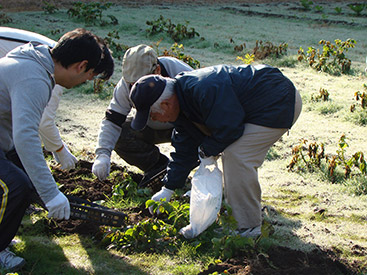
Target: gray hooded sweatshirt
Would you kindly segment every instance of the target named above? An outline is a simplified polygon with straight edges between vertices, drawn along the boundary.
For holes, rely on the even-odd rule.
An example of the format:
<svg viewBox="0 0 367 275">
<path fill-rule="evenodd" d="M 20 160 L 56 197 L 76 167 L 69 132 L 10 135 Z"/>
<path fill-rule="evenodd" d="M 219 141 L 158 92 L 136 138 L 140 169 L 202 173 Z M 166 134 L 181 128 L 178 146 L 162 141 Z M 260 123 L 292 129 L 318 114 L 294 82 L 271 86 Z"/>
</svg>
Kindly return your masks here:
<svg viewBox="0 0 367 275">
<path fill-rule="evenodd" d="M 42 200 L 46 203 L 55 197 L 59 192 L 56 184 L 44 158 L 38 131 L 40 120 L 44 110 L 50 98 L 55 82 L 53 75 L 54 71 L 54 64 L 47 46 L 34 43 L 29 43 L 16 48 L 3 58 L 0 59 L 0 149 L 6 153 L 15 147 L 21 161 L 25 169 Z"/>
</svg>

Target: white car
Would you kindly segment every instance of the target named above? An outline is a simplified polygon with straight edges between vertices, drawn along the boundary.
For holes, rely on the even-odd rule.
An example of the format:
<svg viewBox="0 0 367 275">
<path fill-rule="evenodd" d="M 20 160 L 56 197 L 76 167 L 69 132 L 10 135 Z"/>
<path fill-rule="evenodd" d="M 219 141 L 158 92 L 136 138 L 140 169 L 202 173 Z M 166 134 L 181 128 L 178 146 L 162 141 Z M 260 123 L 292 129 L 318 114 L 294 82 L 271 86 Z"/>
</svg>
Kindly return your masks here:
<svg viewBox="0 0 367 275">
<path fill-rule="evenodd" d="M 14 28 L 6 27 L 0 27 L 0 58 L 6 55 L 9 51 L 22 44 L 27 43 L 31 41 L 36 41 L 42 44 L 46 44 L 52 48 L 57 42 L 43 35 L 28 31 Z"/>
</svg>

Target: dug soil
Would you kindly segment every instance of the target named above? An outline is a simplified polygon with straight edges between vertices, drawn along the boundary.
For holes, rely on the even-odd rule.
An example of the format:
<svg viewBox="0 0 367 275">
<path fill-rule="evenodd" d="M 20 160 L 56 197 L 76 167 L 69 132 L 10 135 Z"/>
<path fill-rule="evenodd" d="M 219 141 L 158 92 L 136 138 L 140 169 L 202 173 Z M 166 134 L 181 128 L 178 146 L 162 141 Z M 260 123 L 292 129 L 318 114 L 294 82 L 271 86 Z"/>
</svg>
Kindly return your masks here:
<svg viewBox="0 0 367 275">
<path fill-rule="evenodd" d="M 215 272 L 229 274 L 260 274 L 264 275 L 271 274 L 296 274 L 300 275 L 305 274 L 357 274 L 352 266 L 348 266 L 340 261 L 332 252 L 317 249 L 309 253 L 294 250 L 284 247 L 274 247 L 265 254 L 258 254 L 255 259 L 244 256 L 237 256 L 217 264 L 211 265 L 199 274 L 212 274 Z M 109 180 L 100 181 L 92 177 L 91 171 L 92 163 L 85 161 L 79 161 L 77 169 L 65 172 L 55 167 L 52 168 L 55 179 L 60 185 L 60 189 L 66 194 L 70 194 L 88 200 L 92 202 L 104 200 L 112 195 L 113 186 L 117 181 L 118 175 L 129 175 L 135 181 L 140 182 L 141 175 L 130 172 L 124 167 L 113 164 L 110 170 L 116 173 L 116 178 Z M 83 220 L 71 219 L 72 220 L 55 223 L 49 226 L 51 231 L 63 231 L 69 233 L 76 233 L 89 236 L 96 239 L 100 233 L 100 226 L 92 222 Z M 128 214 L 127 225 L 133 225 L 149 217 L 149 211 L 142 206 L 134 209 L 121 210 Z"/>
</svg>

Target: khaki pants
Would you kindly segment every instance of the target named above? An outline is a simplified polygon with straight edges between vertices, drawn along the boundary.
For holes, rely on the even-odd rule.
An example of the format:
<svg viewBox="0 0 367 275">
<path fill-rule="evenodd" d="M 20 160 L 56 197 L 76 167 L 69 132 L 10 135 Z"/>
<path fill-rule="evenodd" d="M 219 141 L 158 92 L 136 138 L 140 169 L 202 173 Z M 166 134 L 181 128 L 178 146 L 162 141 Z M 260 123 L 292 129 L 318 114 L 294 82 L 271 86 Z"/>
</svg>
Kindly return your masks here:
<svg viewBox="0 0 367 275">
<path fill-rule="evenodd" d="M 224 194 L 225 198 L 231 207 L 233 215 L 238 223 L 238 229 L 251 228 L 261 225 L 261 190 L 258 178 L 258 169 L 262 164 L 269 149 L 288 129 L 284 128 L 272 128 L 246 123 L 243 136 L 224 150 L 222 158 L 223 165 L 224 187 Z M 295 111 L 293 125 L 299 116 L 302 108 L 302 101 L 299 92 L 296 90 Z"/>
</svg>

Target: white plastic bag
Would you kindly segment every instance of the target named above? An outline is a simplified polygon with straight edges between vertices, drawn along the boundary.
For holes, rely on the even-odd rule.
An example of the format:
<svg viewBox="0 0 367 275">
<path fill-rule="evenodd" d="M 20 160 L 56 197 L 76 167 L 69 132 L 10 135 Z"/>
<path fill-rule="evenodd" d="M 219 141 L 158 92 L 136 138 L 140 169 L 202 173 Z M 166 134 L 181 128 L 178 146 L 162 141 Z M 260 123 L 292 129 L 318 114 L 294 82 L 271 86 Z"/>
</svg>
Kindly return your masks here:
<svg viewBox="0 0 367 275">
<path fill-rule="evenodd" d="M 218 169 L 217 160 L 213 157 L 209 157 L 201 160 L 201 164 L 192 179 L 192 185 L 190 199 L 190 224 L 180 229 L 180 232 L 185 238 L 190 239 L 196 237 L 210 226 L 214 222 L 221 207 L 222 197 L 222 172 Z"/>
</svg>

